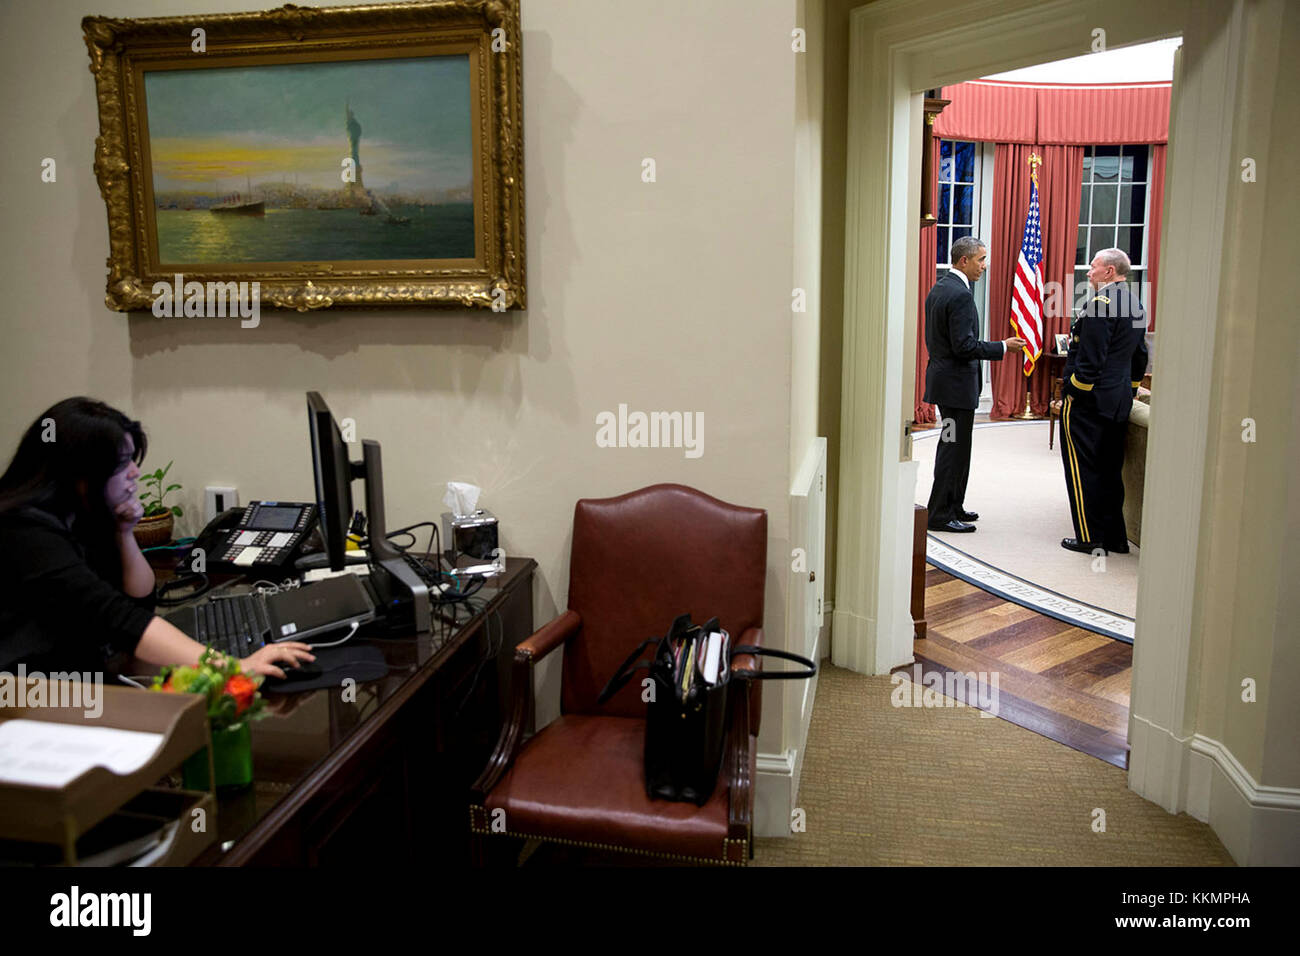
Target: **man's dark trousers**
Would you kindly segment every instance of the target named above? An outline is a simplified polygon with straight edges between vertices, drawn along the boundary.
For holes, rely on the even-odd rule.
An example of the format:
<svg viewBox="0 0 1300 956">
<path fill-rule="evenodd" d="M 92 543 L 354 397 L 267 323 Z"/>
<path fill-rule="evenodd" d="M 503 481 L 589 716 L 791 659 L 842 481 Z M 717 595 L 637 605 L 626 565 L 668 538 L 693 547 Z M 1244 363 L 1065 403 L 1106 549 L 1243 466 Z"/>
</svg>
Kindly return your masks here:
<svg viewBox="0 0 1300 956">
<path fill-rule="evenodd" d="M 1061 450 L 1064 463 L 1071 514 L 1077 540 L 1109 548 L 1127 547 L 1127 536 L 1123 513 L 1125 491 L 1122 477 L 1127 421 L 1117 421 L 1100 416 L 1088 400 L 1067 395 L 1063 401 Z"/>
<path fill-rule="evenodd" d="M 960 513 L 964 508 L 964 501 L 969 474 L 973 424 L 975 410 L 939 405 L 941 429 L 935 463 L 934 480 L 928 502 L 928 523 L 941 524 L 960 519 Z"/>
</svg>

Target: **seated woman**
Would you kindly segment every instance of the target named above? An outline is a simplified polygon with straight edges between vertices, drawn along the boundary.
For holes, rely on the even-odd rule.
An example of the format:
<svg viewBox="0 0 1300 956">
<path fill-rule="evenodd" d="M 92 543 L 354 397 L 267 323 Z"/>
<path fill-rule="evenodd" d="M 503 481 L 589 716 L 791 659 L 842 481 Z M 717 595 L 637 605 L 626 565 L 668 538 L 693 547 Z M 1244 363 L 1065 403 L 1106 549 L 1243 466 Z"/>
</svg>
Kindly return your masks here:
<svg viewBox="0 0 1300 956">
<path fill-rule="evenodd" d="M 78 396 L 55 404 L 29 427 L 0 482 L 0 670 L 12 672 L 20 662 L 30 671 L 129 672 L 131 657 L 150 666 L 196 665 L 205 647 L 153 613 L 154 575 L 132 533 L 143 512 L 135 485 L 147 446 L 142 426 L 104 403 Z M 284 678 L 280 663 L 297 667 L 300 660 L 315 660 L 307 645 L 293 641 L 263 647 L 240 662 L 246 672 Z"/>
</svg>

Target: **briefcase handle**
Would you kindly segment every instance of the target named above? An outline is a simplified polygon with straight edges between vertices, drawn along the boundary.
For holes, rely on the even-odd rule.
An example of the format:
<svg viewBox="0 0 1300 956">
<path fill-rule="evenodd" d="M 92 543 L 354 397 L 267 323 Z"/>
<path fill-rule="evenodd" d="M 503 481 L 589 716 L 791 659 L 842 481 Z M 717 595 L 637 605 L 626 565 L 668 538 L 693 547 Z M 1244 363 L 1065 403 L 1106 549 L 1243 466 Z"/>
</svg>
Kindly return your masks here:
<svg viewBox="0 0 1300 956">
<path fill-rule="evenodd" d="M 662 639 L 658 637 L 651 637 L 640 643 L 625 660 L 607 683 L 598 696 L 597 703 L 603 704 L 623 687 L 634 675 L 637 670 L 651 667 L 652 659 L 637 661 L 644 649 L 650 645 L 658 644 Z"/>
<path fill-rule="evenodd" d="M 808 679 L 817 674 L 817 663 L 791 652 L 752 645 L 740 645 L 732 648 L 731 655 L 733 659 L 737 656 L 749 655 L 779 658 L 801 664 L 804 670 L 775 671 L 775 672 L 744 670 L 732 671 L 731 676 L 735 678 L 752 680 L 795 679 Z"/>
</svg>

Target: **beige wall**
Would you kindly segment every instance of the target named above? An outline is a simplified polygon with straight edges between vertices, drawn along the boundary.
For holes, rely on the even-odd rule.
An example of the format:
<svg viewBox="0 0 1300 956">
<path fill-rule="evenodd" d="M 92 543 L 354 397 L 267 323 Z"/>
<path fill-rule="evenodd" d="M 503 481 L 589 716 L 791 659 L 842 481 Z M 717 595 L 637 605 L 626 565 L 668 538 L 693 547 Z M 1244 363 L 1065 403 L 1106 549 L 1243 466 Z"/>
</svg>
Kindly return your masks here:
<svg viewBox="0 0 1300 956">
<path fill-rule="evenodd" d="M 534 597 L 539 624 L 565 605 L 572 510 L 577 497 L 614 495 L 659 481 L 683 482 L 730 501 L 768 509 L 770 538 L 766 625 L 768 642 L 782 647 L 789 552 L 788 529 L 795 96 L 789 36 L 796 19 L 795 0 L 668 0 L 651 4 L 523 0 L 524 123 L 529 311 L 523 314 L 380 311 L 303 315 L 268 312 L 253 331 L 219 320 L 167 320 L 113 313 L 104 308 L 105 212 L 90 168 L 98 114 L 78 20 L 89 12 L 128 16 L 248 9 L 255 3 L 220 0 L 94 3 L 7 4 L 2 12 L 6 186 L 0 252 L 6 293 L 0 440 L 10 448 L 23 428 L 49 403 L 76 392 L 98 395 L 144 421 L 151 440 L 150 464 L 174 458 L 192 533 L 204 484 L 234 483 L 247 498 L 309 499 L 312 491 L 303 394 L 320 389 L 338 416 L 356 419 L 358 434 L 384 444 L 389 519 L 395 524 L 437 516 L 446 479 L 482 484 L 484 505 L 500 515 L 507 553 L 535 556 L 541 566 Z M 622 403 L 634 410 L 703 411 L 704 455 L 692 460 L 676 449 L 601 449 L 595 445 L 595 416 Z M 781 750 L 780 694 L 766 697 L 762 750 Z M 40 160 L 58 160 L 58 183 L 40 183 Z M 657 161 L 658 183 L 641 183 L 641 158 Z M 543 684 L 553 703 L 558 686 L 553 668 Z"/>
<path fill-rule="evenodd" d="M 1198 564 L 1199 597 L 1194 609 L 1193 660 L 1198 666 L 1194 732 L 1222 742 L 1258 783 L 1279 787 L 1300 787 L 1300 697 L 1293 691 L 1300 674 L 1300 489 L 1295 470 L 1300 460 L 1300 391 L 1295 370 L 1300 366 L 1300 330 L 1288 277 L 1300 255 L 1300 241 L 1289 221 L 1300 206 L 1300 189 L 1291 173 L 1300 138 L 1289 107 L 1300 93 L 1300 71 L 1293 53 L 1300 40 L 1300 10 L 1279 0 L 1248 5 L 1232 156 L 1236 164 L 1248 156 L 1257 162 L 1255 183 L 1241 182 L 1239 167 L 1228 171 L 1233 180 L 1225 228 L 1215 374 L 1211 382 L 1211 426 L 1201 527 L 1205 529 Z M 1256 703 L 1242 701 L 1242 681 L 1248 678 L 1257 682 Z M 1243 420 L 1255 420 L 1256 442 L 1243 442 Z M 1160 328 L 1176 327 L 1177 317 L 1164 316 Z"/>
</svg>

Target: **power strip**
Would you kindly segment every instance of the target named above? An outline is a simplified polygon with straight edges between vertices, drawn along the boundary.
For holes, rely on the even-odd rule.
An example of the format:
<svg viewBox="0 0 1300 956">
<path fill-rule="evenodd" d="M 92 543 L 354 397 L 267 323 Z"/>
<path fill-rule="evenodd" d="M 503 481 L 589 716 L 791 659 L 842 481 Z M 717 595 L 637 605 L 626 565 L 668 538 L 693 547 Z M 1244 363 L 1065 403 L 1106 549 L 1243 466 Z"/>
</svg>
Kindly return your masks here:
<svg viewBox="0 0 1300 956">
<path fill-rule="evenodd" d="M 346 566 L 342 571 L 334 571 L 328 568 L 311 569 L 303 572 L 303 583 L 311 583 L 348 574 L 363 576 L 369 575 L 370 569 L 368 564 L 356 564 Z"/>
</svg>

